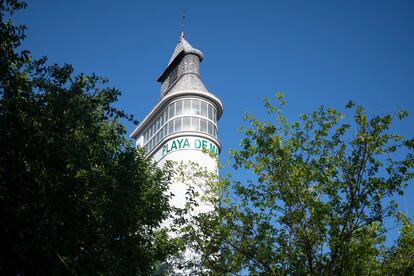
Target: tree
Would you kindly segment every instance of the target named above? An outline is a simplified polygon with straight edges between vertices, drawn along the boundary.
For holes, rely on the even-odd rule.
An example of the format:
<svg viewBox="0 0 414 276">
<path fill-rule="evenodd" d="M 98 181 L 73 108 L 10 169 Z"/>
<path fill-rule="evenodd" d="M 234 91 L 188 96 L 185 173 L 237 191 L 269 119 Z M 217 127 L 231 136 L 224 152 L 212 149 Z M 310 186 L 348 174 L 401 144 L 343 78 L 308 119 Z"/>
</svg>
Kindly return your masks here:
<svg viewBox="0 0 414 276">
<path fill-rule="evenodd" d="M 97 76 L 75 75 L 71 66 L 47 65 L 46 57 L 36 61 L 31 57 L 29 51 L 17 51 L 24 37 L 25 26 L 14 26 L 9 17 L 14 11 L 25 7 L 24 3 L 13 0 L 1 0 L 0 5 L 0 126 L 1 131 L 0 150 L 0 273 L 5 275 L 44 274 L 74 274 L 137 275 L 147 274 L 154 270 L 157 263 L 163 261 L 176 250 L 176 245 L 159 226 L 161 221 L 168 217 L 170 209 L 167 193 L 170 177 L 168 169 L 162 170 L 145 157 L 141 149 L 136 150 L 125 137 L 126 130 L 120 121 L 133 118 L 113 106 L 121 92 L 106 86 L 107 81 Z"/>
<path fill-rule="evenodd" d="M 243 171 L 250 180 L 236 181 L 230 175 L 216 185 L 221 191 L 221 202 L 214 211 L 193 218 L 188 235 L 204 257 L 202 265 L 210 269 L 210 273 L 219 275 L 243 272 L 253 274 L 304 274 L 319 275 L 380 273 L 385 259 L 392 260 L 384 255 L 384 242 L 385 236 L 384 219 L 397 215 L 397 204 L 393 200 L 394 195 L 401 195 L 408 182 L 413 178 L 414 156 L 414 140 L 405 138 L 390 131 L 393 119 L 402 119 L 407 116 L 407 112 L 399 112 L 396 116 L 386 115 L 368 119 L 363 108 L 350 102 L 346 107 L 349 112 L 353 112 L 353 120 L 347 120 L 344 114 L 332 108 L 321 107 L 314 112 L 300 116 L 300 121 L 289 124 L 281 111 L 285 103 L 282 95 L 278 93 L 279 106 L 275 108 L 269 100 L 264 101 L 271 121 L 262 122 L 252 115 L 246 115 L 247 125 L 243 130 L 245 136 L 241 141 L 241 150 L 231 150 L 234 169 Z M 405 259 L 406 263 L 399 261 L 407 273 L 412 271 L 412 226 L 404 226 L 402 235 L 392 254 L 394 259 Z"/>
<path fill-rule="evenodd" d="M 408 275 L 413 274 L 414 270 L 414 224 L 409 221 L 409 219 L 404 216 L 401 216 L 401 220 L 403 221 L 403 225 L 400 231 L 400 236 L 397 241 L 395 245 L 388 250 L 384 255 L 383 265 L 384 273 L 393 274 Z"/>
</svg>

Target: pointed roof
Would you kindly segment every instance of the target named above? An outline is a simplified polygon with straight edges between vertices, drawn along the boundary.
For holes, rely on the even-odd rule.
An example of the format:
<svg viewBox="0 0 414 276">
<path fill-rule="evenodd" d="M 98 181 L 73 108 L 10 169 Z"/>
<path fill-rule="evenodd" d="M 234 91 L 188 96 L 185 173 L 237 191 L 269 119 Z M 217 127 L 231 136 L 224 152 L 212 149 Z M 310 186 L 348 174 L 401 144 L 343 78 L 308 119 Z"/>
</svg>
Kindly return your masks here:
<svg viewBox="0 0 414 276">
<path fill-rule="evenodd" d="M 200 62 L 203 58 L 203 55 L 201 51 L 192 47 L 186 40 L 184 36 L 184 32 L 181 32 L 179 40 L 173 53 L 170 59 L 167 67 L 182 53 L 180 52 L 184 52 L 184 54 L 195 54 L 200 57 Z"/>
</svg>

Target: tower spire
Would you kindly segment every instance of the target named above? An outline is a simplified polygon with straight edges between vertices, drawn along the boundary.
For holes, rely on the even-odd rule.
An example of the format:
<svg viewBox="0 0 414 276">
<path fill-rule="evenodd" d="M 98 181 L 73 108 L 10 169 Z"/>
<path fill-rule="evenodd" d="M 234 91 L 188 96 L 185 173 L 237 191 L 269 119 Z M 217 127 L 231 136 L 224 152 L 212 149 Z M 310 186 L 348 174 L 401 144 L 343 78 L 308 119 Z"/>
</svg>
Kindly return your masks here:
<svg viewBox="0 0 414 276">
<path fill-rule="evenodd" d="M 183 10 L 182 12 L 182 16 L 181 20 L 182 19 L 181 26 L 180 41 L 183 37 L 184 38 L 185 25 L 186 15 L 186 10 Z"/>
</svg>

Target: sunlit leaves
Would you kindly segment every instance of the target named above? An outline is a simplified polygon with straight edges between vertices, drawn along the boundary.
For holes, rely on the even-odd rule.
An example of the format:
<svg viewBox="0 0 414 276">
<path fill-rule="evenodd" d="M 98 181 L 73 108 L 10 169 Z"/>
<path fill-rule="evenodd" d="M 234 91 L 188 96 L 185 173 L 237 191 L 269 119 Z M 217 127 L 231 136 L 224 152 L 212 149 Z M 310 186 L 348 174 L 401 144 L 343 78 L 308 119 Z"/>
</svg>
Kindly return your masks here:
<svg viewBox="0 0 414 276">
<path fill-rule="evenodd" d="M 261 121 L 251 114 L 245 116 L 246 125 L 241 129 L 244 133 L 239 150 L 230 150 L 235 170 L 246 170 L 245 175 L 253 175 L 253 179 L 227 180 L 227 185 L 222 187 L 222 192 L 231 196 L 222 201 L 220 212 L 221 223 L 229 236 L 221 237 L 222 248 L 226 253 L 221 267 L 236 273 L 242 270 L 252 273 L 315 274 L 365 273 L 381 270 L 380 260 L 383 253 L 384 229 L 384 218 L 396 215 L 397 206 L 392 197 L 402 193 L 404 188 L 413 177 L 413 142 L 392 131 L 392 115 L 369 116 L 364 108 L 350 101 L 346 106 L 346 115 L 333 108 L 322 106 L 312 113 L 299 115 L 299 121 L 289 124 L 281 111 L 285 104 L 282 94 L 276 94 L 277 105 L 273 105 L 271 100 L 265 99 L 265 106 L 271 121 Z M 397 119 L 407 117 L 406 112 L 397 113 Z"/>
</svg>

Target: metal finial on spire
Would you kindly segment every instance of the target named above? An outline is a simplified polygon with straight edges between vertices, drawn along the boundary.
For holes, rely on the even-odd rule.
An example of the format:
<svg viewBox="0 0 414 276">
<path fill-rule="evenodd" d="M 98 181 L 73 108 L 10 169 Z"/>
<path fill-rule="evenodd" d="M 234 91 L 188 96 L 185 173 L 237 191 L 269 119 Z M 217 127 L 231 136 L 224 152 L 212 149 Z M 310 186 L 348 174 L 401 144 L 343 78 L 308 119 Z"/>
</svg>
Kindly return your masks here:
<svg viewBox="0 0 414 276">
<path fill-rule="evenodd" d="M 185 25 L 186 15 L 186 10 L 183 10 L 182 13 L 182 19 L 181 30 L 180 39 L 183 38 L 184 38 Z"/>
</svg>

